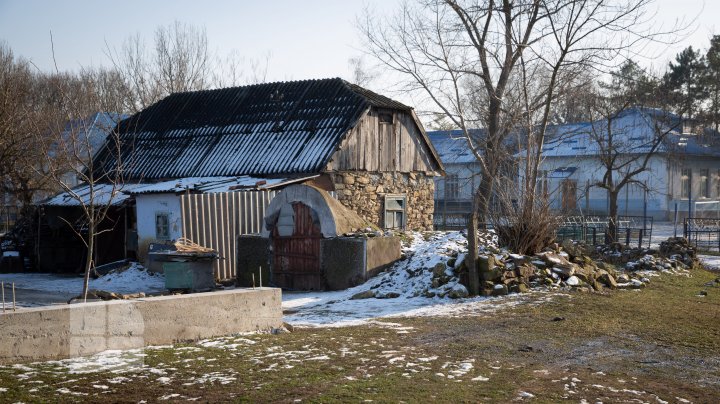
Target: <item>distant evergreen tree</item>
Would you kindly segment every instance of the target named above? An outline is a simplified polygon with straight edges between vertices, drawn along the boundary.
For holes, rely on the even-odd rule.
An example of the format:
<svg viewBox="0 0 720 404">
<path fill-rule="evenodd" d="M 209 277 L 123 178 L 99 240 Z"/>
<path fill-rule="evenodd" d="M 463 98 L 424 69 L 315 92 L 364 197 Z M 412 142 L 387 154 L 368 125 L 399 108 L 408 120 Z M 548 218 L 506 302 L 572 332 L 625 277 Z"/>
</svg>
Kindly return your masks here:
<svg viewBox="0 0 720 404">
<path fill-rule="evenodd" d="M 670 62 L 668 67 L 669 69 L 665 74 L 663 78 L 663 87 L 669 96 L 668 101 L 670 109 L 671 109 L 683 118 L 691 119 L 696 117 L 698 113 L 705 96 L 706 90 L 703 84 L 703 78 L 705 70 L 705 64 L 704 57 L 690 46 L 678 54 L 675 59 L 675 63 Z"/>
<path fill-rule="evenodd" d="M 659 84 L 656 79 L 652 77 L 634 61 L 629 59 L 615 71 L 611 72 L 612 78 L 611 83 L 601 83 L 601 87 L 611 90 L 616 96 L 625 98 L 630 104 L 638 106 L 654 107 L 659 106 L 658 91 Z"/>
<path fill-rule="evenodd" d="M 720 130 L 720 35 L 715 35 L 711 38 L 710 47 L 707 52 L 705 58 L 706 64 L 705 69 L 705 73 L 703 77 L 703 83 L 707 93 L 708 101 L 707 121 L 716 131 Z"/>
</svg>

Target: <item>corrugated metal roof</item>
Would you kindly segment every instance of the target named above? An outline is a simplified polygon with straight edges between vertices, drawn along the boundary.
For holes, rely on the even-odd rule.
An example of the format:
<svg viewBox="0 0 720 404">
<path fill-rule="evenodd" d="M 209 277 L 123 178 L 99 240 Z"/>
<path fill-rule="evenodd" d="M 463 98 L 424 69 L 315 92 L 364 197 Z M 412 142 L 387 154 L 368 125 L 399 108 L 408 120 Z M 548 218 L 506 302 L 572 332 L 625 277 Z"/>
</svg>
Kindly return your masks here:
<svg viewBox="0 0 720 404">
<path fill-rule="evenodd" d="M 173 94 L 119 124 L 122 147 L 123 176 L 128 180 L 154 180 L 198 176 L 281 175 L 319 172 L 324 167 L 346 133 L 355 126 L 359 118 L 372 106 L 406 110 L 411 108 L 388 98 L 335 78 L 331 79 L 272 83 L 221 89 Z M 98 155 L 95 165 L 100 173 L 114 170 L 118 164 L 115 153 L 109 148 Z"/>
<path fill-rule="evenodd" d="M 380 108 L 396 109 L 401 110 L 411 110 L 412 108 L 397 101 L 391 99 L 385 96 L 381 95 L 359 86 L 355 84 L 345 82 L 350 88 L 350 89 L 362 96 L 368 100 L 372 106 Z"/>
<path fill-rule="evenodd" d="M 93 197 L 94 205 L 98 206 L 105 205 L 112 199 L 112 205 L 116 206 L 120 205 L 131 197 L 126 192 L 131 190 L 138 184 L 128 184 L 113 188 L 113 184 L 107 184 L 103 183 L 94 185 L 94 190 L 92 193 L 88 184 L 82 184 L 75 187 L 69 192 L 62 192 L 44 201 L 38 203 L 38 205 L 53 206 L 73 206 L 90 205 L 91 196 Z"/>
</svg>

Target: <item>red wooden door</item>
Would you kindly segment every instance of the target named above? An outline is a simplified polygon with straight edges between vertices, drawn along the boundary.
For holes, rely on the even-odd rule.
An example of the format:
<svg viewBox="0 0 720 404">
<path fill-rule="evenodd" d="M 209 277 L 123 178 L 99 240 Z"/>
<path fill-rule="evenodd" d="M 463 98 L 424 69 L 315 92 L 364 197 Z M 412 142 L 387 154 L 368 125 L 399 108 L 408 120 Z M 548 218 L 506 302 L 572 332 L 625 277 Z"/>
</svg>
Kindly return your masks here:
<svg viewBox="0 0 720 404">
<path fill-rule="evenodd" d="M 320 248 L 321 232 L 317 216 L 311 208 L 304 204 L 297 202 L 292 204 L 293 222 L 292 235 L 285 235 L 281 236 L 277 224 L 273 230 L 273 280 L 277 286 L 288 289 L 301 290 L 325 290 L 325 284 L 320 267 Z"/>
</svg>

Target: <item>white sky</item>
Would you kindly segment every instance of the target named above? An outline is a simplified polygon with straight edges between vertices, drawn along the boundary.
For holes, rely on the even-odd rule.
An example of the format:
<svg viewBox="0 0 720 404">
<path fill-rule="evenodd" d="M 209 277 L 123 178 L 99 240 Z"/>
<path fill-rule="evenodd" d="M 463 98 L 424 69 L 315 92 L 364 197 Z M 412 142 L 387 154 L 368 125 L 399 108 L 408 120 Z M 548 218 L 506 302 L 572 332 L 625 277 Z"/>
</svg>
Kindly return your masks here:
<svg viewBox="0 0 720 404">
<path fill-rule="evenodd" d="M 106 44 L 119 48 L 125 38 L 138 32 L 150 42 L 157 25 L 166 25 L 176 20 L 206 27 L 210 46 L 223 55 L 235 50 L 248 58 L 261 58 L 266 54 L 271 54 L 267 80 L 293 80 L 332 77 L 350 77 L 348 58 L 360 56 L 361 38 L 355 27 L 355 18 L 367 7 L 379 13 L 392 12 L 402 0 L 267 0 L 263 1 L 231 0 L 204 1 L 200 0 L 95 0 L 0 0 L 0 36 L 16 53 L 32 60 L 40 69 L 49 70 L 53 68 L 50 38 L 52 30 L 58 67 L 63 71 L 85 66 L 109 64 L 105 54 Z M 678 44 L 658 49 L 659 58 L 642 63 L 660 69 L 681 50 L 689 45 L 702 49 L 707 48 L 710 36 L 720 32 L 720 0 L 656 0 L 658 25 L 670 26 L 678 19 L 692 20 L 697 17 L 695 31 Z"/>
</svg>

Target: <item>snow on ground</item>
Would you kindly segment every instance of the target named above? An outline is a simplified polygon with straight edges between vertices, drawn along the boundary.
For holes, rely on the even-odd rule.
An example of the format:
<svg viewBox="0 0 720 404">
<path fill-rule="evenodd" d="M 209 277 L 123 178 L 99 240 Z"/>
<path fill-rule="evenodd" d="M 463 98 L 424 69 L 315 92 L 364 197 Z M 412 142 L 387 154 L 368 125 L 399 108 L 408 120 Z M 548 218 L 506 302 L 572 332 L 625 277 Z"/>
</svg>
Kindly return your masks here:
<svg viewBox="0 0 720 404">
<path fill-rule="evenodd" d="M 139 263 L 132 263 L 130 267 L 123 271 L 114 271 L 96 279 L 91 279 L 88 288 L 120 293 L 157 292 L 165 289 L 165 279 L 163 275 L 148 272 Z M 15 283 L 16 288 L 53 292 L 65 292 L 78 294 L 82 292 L 83 281 L 81 276 L 72 276 L 42 273 L 9 273 L 0 275 L 0 281 L 7 283 Z"/>
<path fill-rule="evenodd" d="M 438 288 L 431 287 L 434 266 L 439 263 L 445 264 L 455 256 L 458 263 L 464 258 L 462 252 L 466 250 L 467 240 L 461 232 L 449 232 L 445 233 L 433 233 L 429 240 L 425 240 L 421 234 L 414 232 L 412 242 L 404 251 L 408 258 L 397 263 L 388 270 L 360 285 L 343 291 L 323 292 L 283 292 L 283 307 L 285 314 L 285 321 L 295 326 L 349 326 L 367 323 L 379 318 L 421 316 L 450 316 L 473 315 L 493 312 L 502 308 L 531 302 L 537 303 L 551 298 L 549 294 L 538 291 L 526 294 L 500 297 L 480 297 L 461 299 L 450 299 L 446 297 L 425 297 L 427 291 L 439 295 L 444 295 L 454 288 L 464 288 L 453 275 L 449 283 Z M 379 296 L 391 296 L 396 293 L 396 298 L 372 298 L 352 300 L 352 296 L 372 289 Z M 448 268 L 446 275 L 451 276 L 451 272 Z"/>
<path fill-rule="evenodd" d="M 675 226 L 673 222 L 654 222 L 653 225 L 652 231 L 651 248 L 659 248 L 660 243 L 666 240 L 671 237 L 675 237 Z M 683 234 L 683 227 L 682 222 L 679 222 L 677 226 L 677 236 L 682 238 Z"/>
<path fill-rule="evenodd" d="M 677 226 L 677 233 L 675 233 L 676 229 L 673 222 L 657 222 L 653 224 L 651 248 L 659 248 L 660 243 L 677 234 L 678 237 L 683 237 L 683 225 L 680 221 Z M 720 256 L 702 254 L 698 254 L 698 257 L 706 268 L 717 270 L 720 270 Z"/>
<path fill-rule="evenodd" d="M 699 254 L 698 257 L 705 267 L 712 270 L 720 270 L 720 256 Z"/>
</svg>

